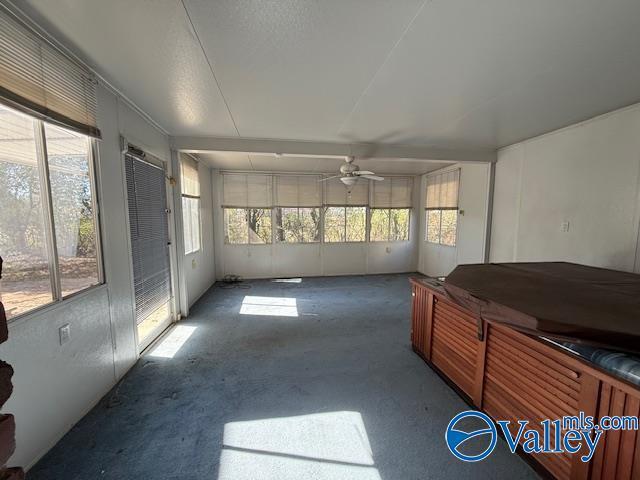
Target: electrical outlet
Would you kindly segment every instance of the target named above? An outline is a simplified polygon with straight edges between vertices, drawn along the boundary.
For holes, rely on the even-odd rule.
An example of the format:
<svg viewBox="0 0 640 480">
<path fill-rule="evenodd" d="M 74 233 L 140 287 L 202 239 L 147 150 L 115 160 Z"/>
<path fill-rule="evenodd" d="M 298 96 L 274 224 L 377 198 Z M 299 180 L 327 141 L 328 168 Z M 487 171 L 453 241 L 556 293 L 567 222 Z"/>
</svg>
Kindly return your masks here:
<svg viewBox="0 0 640 480">
<path fill-rule="evenodd" d="M 386 252 L 387 254 L 391 253 L 391 247 L 387 246 L 386 248 Z"/>
<path fill-rule="evenodd" d="M 59 328 L 59 337 L 60 345 L 62 345 L 66 343 L 70 340 L 70 326 L 69 324 L 65 324 Z"/>
<path fill-rule="evenodd" d="M 561 222 L 561 228 L 560 226 L 561 232 L 567 232 L 569 231 L 570 223 L 569 221 L 565 221 Z"/>
</svg>

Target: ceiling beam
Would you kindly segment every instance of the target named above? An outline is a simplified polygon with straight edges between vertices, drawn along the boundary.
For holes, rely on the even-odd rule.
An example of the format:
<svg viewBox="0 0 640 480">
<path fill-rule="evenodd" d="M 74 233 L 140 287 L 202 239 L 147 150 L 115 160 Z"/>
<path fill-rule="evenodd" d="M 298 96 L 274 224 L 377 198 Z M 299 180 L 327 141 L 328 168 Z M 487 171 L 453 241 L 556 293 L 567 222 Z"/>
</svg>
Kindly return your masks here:
<svg viewBox="0 0 640 480">
<path fill-rule="evenodd" d="M 461 162 L 491 163 L 497 161 L 497 152 L 493 149 L 469 149 L 447 148 L 428 146 L 414 146 L 390 144 L 342 143 L 244 138 L 181 136 L 171 136 L 170 140 L 172 149 L 189 153 L 212 152 L 240 152 L 250 154 L 274 154 L 327 156 L 331 157 L 352 155 L 356 157 L 367 158 L 398 158 Z"/>
</svg>

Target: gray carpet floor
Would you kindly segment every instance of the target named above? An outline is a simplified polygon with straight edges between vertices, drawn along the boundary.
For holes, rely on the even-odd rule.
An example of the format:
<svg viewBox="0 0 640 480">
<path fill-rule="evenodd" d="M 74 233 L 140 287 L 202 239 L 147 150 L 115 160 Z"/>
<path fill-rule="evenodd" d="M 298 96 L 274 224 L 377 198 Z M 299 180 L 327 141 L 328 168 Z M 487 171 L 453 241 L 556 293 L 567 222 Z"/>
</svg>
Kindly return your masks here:
<svg viewBox="0 0 640 480">
<path fill-rule="evenodd" d="M 247 282 L 244 288 L 212 287 L 196 304 L 188 317 L 144 355 L 124 379 L 29 472 L 28 479 L 92 480 L 97 479 L 299 480 L 512 479 L 538 478 L 524 460 L 509 452 L 503 439 L 488 459 L 472 464 L 456 460 L 445 447 L 444 432 L 451 417 L 469 407 L 410 349 L 410 290 L 407 274 L 304 279 L 299 283 L 283 283 L 264 280 Z"/>
</svg>

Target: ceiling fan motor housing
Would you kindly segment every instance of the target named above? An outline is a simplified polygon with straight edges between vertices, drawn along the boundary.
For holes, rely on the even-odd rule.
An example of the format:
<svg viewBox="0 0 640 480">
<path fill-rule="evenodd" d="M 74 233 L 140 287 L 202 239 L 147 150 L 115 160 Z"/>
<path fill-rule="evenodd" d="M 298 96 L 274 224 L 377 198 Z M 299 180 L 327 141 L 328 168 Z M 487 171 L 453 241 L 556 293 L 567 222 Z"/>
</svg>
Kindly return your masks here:
<svg viewBox="0 0 640 480">
<path fill-rule="evenodd" d="M 340 166 L 340 170 L 342 174 L 348 176 L 353 174 L 353 172 L 358 171 L 360 167 L 352 163 L 346 163 Z"/>
</svg>

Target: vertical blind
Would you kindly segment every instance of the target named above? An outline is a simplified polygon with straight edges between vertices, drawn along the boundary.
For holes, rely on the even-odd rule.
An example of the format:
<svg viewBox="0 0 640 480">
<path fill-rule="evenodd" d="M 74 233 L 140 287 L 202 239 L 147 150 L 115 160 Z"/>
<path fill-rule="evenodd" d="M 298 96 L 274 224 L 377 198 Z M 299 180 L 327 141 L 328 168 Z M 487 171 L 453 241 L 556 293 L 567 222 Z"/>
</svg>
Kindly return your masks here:
<svg viewBox="0 0 640 480">
<path fill-rule="evenodd" d="M 372 191 L 371 208 L 412 208 L 412 203 L 413 181 L 413 177 L 388 177 L 381 181 L 373 181 L 371 185 Z"/>
<path fill-rule="evenodd" d="M 272 195 L 272 176 L 263 174 L 223 173 L 223 207 L 248 208 L 270 208 L 273 206 Z"/>
<path fill-rule="evenodd" d="M 181 190 L 183 195 L 194 197 L 200 197 L 200 185 L 198 173 L 198 164 L 194 159 L 187 155 L 181 154 L 180 158 L 181 170 Z"/>
<path fill-rule="evenodd" d="M 275 178 L 275 205 L 281 207 L 320 207 L 322 204 L 321 185 L 319 181 L 322 177 L 309 175 L 277 175 Z"/>
<path fill-rule="evenodd" d="M 460 169 L 454 170 L 435 175 L 428 176 L 425 201 L 425 208 L 430 209 L 453 209 L 458 207 L 458 196 L 460 173 Z"/>
<path fill-rule="evenodd" d="M 4 7 L 0 5 L 0 100 L 9 105 L 84 134 L 99 138 L 100 134 L 96 121 L 96 80 L 88 69 L 70 59 L 24 24 Z"/>
<path fill-rule="evenodd" d="M 162 169 L 127 153 L 125 160 L 125 165 L 128 200 L 128 206 L 133 264 L 136 319 L 137 323 L 144 321 L 149 315 L 169 301 L 171 297 L 168 228 L 165 175 Z"/>
<path fill-rule="evenodd" d="M 344 205 L 365 206 L 369 204 L 369 181 L 364 179 L 360 179 L 352 186 L 348 187 L 338 178 L 334 178 L 324 182 L 325 186 L 325 205 L 344 206 Z"/>
</svg>

